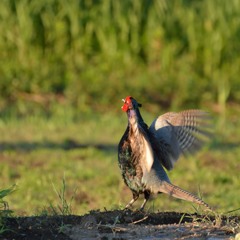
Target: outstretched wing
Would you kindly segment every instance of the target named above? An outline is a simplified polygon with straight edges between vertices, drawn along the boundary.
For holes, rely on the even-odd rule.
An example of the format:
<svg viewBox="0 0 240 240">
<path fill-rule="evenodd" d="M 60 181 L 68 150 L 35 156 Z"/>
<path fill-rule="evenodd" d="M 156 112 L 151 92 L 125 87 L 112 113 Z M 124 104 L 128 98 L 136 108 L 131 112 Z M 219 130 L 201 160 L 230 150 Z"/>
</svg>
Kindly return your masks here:
<svg viewBox="0 0 240 240">
<path fill-rule="evenodd" d="M 208 127 L 209 129 L 209 116 L 206 112 L 199 110 L 187 110 L 179 113 L 169 112 L 162 115 L 155 119 L 148 130 L 153 134 L 155 138 L 155 142 L 153 144 L 158 157 L 165 168 L 169 170 L 173 168 L 174 163 L 177 161 L 181 154 L 189 152 L 191 153 L 197 150 L 201 147 L 203 143 L 209 136 Z"/>
</svg>

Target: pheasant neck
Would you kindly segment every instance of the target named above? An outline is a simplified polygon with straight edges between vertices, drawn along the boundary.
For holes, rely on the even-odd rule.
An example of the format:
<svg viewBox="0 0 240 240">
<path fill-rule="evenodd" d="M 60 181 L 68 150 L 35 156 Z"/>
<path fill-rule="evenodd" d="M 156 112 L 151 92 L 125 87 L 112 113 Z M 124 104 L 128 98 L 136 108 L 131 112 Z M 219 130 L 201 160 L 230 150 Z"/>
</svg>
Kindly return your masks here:
<svg viewBox="0 0 240 240">
<path fill-rule="evenodd" d="M 133 119 L 137 119 L 135 120 L 140 123 L 140 124 L 145 122 L 143 120 L 143 119 L 140 113 L 139 109 L 130 109 L 128 112 L 128 118 L 130 122 L 132 118 Z"/>
<path fill-rule="evenodd" d="M 131 109 L 130 111 L 129 109 L 128 115 L 128 119 L 130 130 L 131 131 L 132 129 L 133 133 L 137 133 L 136 134 L 138 133 L 139 124 L 140 126 L 144 125 L 144 122 L 141 115 L 139 110 L 137 109 Z"/>
</svg>

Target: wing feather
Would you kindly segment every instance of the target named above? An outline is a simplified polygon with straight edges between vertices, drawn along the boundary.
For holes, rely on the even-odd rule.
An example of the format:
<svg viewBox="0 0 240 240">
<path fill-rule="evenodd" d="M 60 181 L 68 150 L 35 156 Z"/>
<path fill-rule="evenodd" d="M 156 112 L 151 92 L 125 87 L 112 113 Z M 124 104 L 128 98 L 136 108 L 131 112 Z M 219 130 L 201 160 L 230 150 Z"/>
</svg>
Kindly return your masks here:
<svg viewBox="0 0 240 240">
<path fill-rule="evenodd" d="M 165 113 L 154 120 L 149 129 L 149 130 L 155 139 L 153 145 L 155 146 L 154 149 L 157 153 L 158 157 L 165 168 L 169 170 L 173 168 L 174 164 L 179 158 L 181 154 L 192 153 L 199 149 L 210 135 L 208 130 L 210 117 L 206 112 L 199 110 L 187 110 L 178 113 L 172 112 Z"/>
</svg>

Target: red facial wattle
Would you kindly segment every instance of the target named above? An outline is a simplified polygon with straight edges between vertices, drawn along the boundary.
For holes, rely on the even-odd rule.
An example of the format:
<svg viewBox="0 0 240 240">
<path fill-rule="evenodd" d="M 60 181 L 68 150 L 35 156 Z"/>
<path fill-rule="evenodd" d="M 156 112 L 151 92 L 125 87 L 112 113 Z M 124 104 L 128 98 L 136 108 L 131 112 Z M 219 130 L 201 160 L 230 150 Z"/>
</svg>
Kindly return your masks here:
<svg viewBox="0 0 240 240">
<path fill-rule="evenodd" d="M 127 112 L 128 110 L 128 105 L 126 103 L 121 107 L 124 112 Z"/>
<path fill-rule="evenodd" d="M 124 101 L 124 106 L 123 104 L 122 109 L 125 113 L 126 112 L 130 109 L 128 108 L 131 108 L 132 104 L 131 98 L 133 97 L 129 96 L 127 97 L 126 97 Z"/>
</svg>

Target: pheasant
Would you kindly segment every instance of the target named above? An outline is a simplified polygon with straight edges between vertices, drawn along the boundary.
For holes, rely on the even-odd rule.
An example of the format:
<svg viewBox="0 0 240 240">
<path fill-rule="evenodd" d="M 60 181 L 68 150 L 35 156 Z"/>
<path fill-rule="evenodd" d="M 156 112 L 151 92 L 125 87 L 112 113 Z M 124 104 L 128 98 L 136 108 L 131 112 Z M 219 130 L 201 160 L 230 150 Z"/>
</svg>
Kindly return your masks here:
<svg viewBox="0 0 240 240">
<path fill-rule="evenodd" d="M 133 198 L 125 207 L 130 208 L 138 198 L 140 194 L 144 194 L 144 200 L 139 210 L 143 210 L 147 202 L 152 194 L 164 193 L 177 198 L 202 205 L 211 210 L 208 204 L 196 196 L 172 184 L 165 170 L 171 170 L 181 154 L 190 153 L 199 149 L 204 141 L 204 138 L 209 134 L 206 130 L 208 117 L 206 112 L 199 110 L 187 110 L 179 113 L 169 112 L 162 115 L 154 120 L 149 128 L 144 121 L 138 109 L 142 106 L 133 97 L 129 96 L 125 98 L 122 110 L 127 113 L 128 119 L 128 126 L 119 143 L 118 148 L 118 161 L 125 184 L 129 187 L 132 192 Z"/>
</svg>

